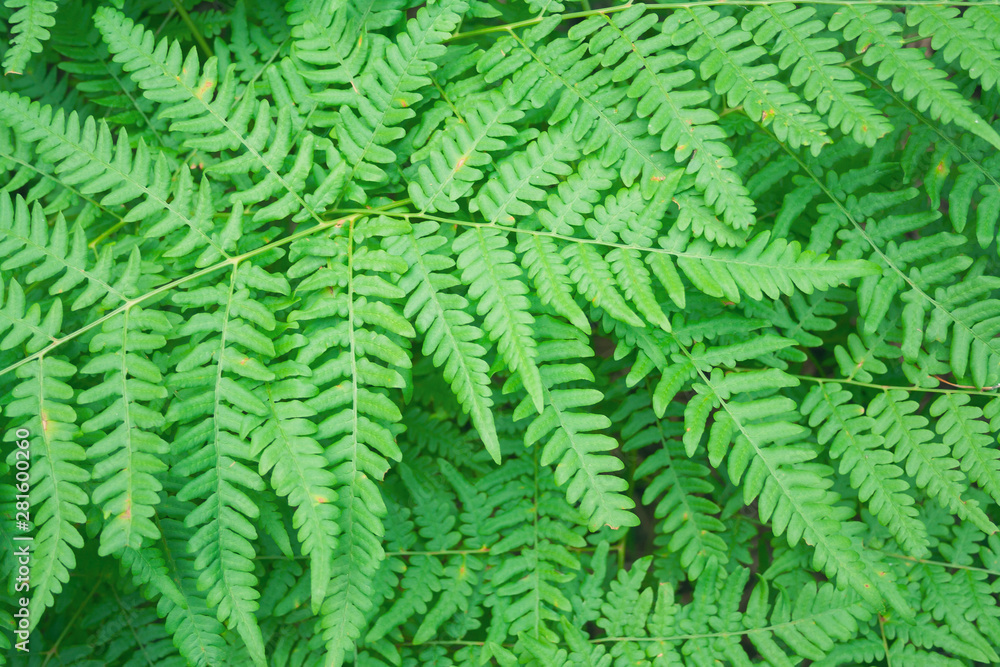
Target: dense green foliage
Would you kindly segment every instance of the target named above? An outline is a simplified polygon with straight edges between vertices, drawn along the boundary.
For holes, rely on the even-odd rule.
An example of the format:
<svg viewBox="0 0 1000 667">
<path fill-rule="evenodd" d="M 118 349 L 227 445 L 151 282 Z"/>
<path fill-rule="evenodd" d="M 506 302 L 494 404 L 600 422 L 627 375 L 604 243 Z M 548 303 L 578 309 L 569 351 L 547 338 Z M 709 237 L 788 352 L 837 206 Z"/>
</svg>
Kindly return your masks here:
<svg viewBox="0 0 1000 667">
<path fill-rule="evenodd" d="M 597 0 L 6 0 L 0 92 L 0 592 L 0 665 L 103 666 L 728 665 L 1000 665 L 1000 448 L 1000 261 L 1000 6 L 992 4 L 710 2 L 614 5 Z M 31 534 L 30 656 L 13 649 L 18 537 Z M 16 525 L 17 430 L 31 432 L 31 530 Z"/>
</svg>

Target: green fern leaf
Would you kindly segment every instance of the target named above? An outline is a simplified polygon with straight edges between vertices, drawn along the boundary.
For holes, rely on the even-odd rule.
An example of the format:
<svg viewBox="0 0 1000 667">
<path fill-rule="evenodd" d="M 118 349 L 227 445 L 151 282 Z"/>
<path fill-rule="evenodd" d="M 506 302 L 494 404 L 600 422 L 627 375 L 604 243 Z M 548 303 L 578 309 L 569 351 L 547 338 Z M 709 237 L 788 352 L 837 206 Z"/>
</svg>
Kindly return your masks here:
<svg viewBox="0 0 1000 667">
<path fill-rule="evenodd" d="M 341 664 L 360 636 L 370 604 L 372 578 L 385 554 L 381 543 L 385 505 L 375 481 L 384 478 L 390 460 L 399 460 L 401 456 L 391 426 L 402 418 L 397 407 L 386 397 L 385 390 L 403 387 L 404 381 L 397 368 L 409 367 L 409 357 L 391 335 L 414 336 L 414 329 L 386 300 L 402 298 L 405 293 L 378 275 L 385 272 L 404 273 L 408 267 L 401 258 L 365 244 L 365 239 L 398 236 L 410 231 L 385 218 L 352 222 L 345 238 L 307 238 L 293 244 L 293 266 L 289 276 L 300 281 L 294 289 L 310 297 L 289 316 L 289 322 L 311 322 L 295 360 L 306 365 L 322 360 L 311 379 L 322 391 L 304 403 L 320 417 L 316 439 L 334 441 L 326 455 L 336 480 L 339 535 L 319 624 L 333 664 Z M 367 322 L 376 323 L 385 333 L 362 325 Z M 310 329 L 322 331 L 322 335 L 311 335 Z M 338 318 L 331 327 L 330 318 Z"/>
<path fill-rule="evenodd" d="M 919 487 L 924 488 L 944 506 L 963 519 L 968 520 L 985 532 L 993 534 L 997 529 L 975 500 L 967 497 L 967 483 L 964 475 L 958 470 L 959 462 L 947 456 L 947 447 L 941 443 L 931 442 L 933 436 L 925 427 L 928 423 L 927 418 L 913 414 L 918 406 L 915 402 L 908 400 L 907 392 L 899 390 L 887 390 L 877 396 L 868 408 L 868 415 L 875 420 L 872 431 L 884 436 L 886 446 L 895 449 L 897 461 L 906 461 L 906 472 L 914 478 Z"/>
<path fill-rule="evenodd" d="M 1000 80 L 1000 52 L 995 48 L 990 39 L 965 17 L 960 17 L 958 8 L 919 7 L 906 15 L 908 25 L 917 26 L 919 34 L 923 37 L 932 36 L 931 48 L 942 53 L 943 58 L 950 63 L 957 58 L 961 67 L 968 71 L 970 75 L 980 80 L 985 88 L 995 88 Z"/>
<path fill-rule="evenodd" d="M 614 68 L 616 80 L 631 80 L 627 95 L 639 100 L 636 111 L 641 118 L 649 117 L 648 133 L 660 137 L 660 150 L 673 150 L 677 162 L 688 161 L 687 172 L 696 174 L 696 186 L 704 193 L 705 201 L 732 227 L 745 230 L 753 223 L 755 209 L 746 189 L 732 169 L 736 163 L 729 148 L 720 141 L 726 134 L 717 124 L 718 115 L 699 107 L 709 96 L 707 91 L 681 89 L 695 77 L 693 72 L 676 68 L 684 59 L 684 55 L 664 49 L 670 44 L 670 33 L 666 31 L 667 23 L 661 23 L 661 32 L 647 39 L 639 38 L 658 22 L 655 15 L 643 13 L 643 7 L 639 5 L 622 13 L 592 17 L 572 30 L 570 37 L 579 39 L 600 30 L 588 40 L 589 53 L 602 56 L 601 66 Z M 609 43 L 623 41 L 623 48 L 608 49 Z"/>
<path fill-rule="evenodd" d="M 457 267 L 461 272 L 462 281 L 469 286 L 469 295 L 475 303 L 479 314 L 485 316 L 484 325 L 492 340 L 497 342 L 499 352 L 512 372 L 517 373 L 528 392 L 537 410 L 541 412 L 544 404 L 542 382 L 535 360 L 536 348 L 531 329 L 534 319 L 529 312 L 526 287 L 520 278 L 522 274 L 514 262 L 514 254 L 507 250 L 508 244 L 505 234 L 493 229 L 478 227 L 457 236 L 452 249 L 457 255 Z"/>
<path fill-rule="evenodd" d="M 700 7 L 685 10 L 672 14 L 662 27 L 663 33 L 671 35 L 672 44 L 679 46 L 691 43 L 687 55 L 691 61 L 701 61 L 700 74 L 703 79 L 714 77 L 716 93 L 725 96 L 729 106 L 733 107 L 742 104 L 750 119 L 773 127 L 779 141 L 788 142 L 792 147 L 809 146 L 814 155 L 818 155 L 823 145 L 830 143 L 826 125 L 793 93 L 782 83 L 774 79 L 778 69 L 770 63 L 754 64 L 765 52 L 760 46 L 741 46 L 751 40 L 751 34 L 735 27 L 739 24 L 732 16 L 724 16 L 709 8 Z"/>
<path fill-rule="evenodd" d="M 500 461 L 500 448 L 492 411 L 492 402 L 487 364 L 482 359 L 485 349 L 474 341 L 483 334 L 471 324 L 472 320 L 465 310 L 469 302 L 460 295 L 446 292 L 448 288 L 456 285 L 458 281 L 444 272 L 454 266 L 454 261 L 442 254 L 432 252 L 444 242 L 433 234 L 440 228 L 436 223 L 428 222 L 414 227 L 414 234 L 392 240 L 389 251 L 401 255 L 411 268 L 400 284 L 411 295 L 403 314 L 408 317 L 416 316 L 416 329 L 425 336 L 423 352 L 432 357 L 436 365 L 444 367 L 445 379 L 450 382 L 457 398 L 470 416 L 487 450 L 496 463 Z"/>
<path fill-rule="evenodd" d="M 859 490 L 859 497 L 891 532 L 906 551 L 916 557 L 927 555 L 929 545 L 925 526 L 919 521 L 909 486 L 902 476 L 903 470 L 892 464 L 893 455 L 881 447 L 884 437 L 869 432 L 874 422 L 872 418 L 863 416 L 864 408 L 850 404 L 851 394 L 836 383 L 824 383 L 812 389 L 802 405 L 803 416 L 809 416 L 809 424 L 814 427 L 825 422 L 818 435 L 820 445 L 826 445 L 832 439 L 830 457 L 841 459 L 839 473 L 851 475 L 851 484 Z"/>
<path fill-rule="evenodd" d="M 651 444 L 662 445 L 636 469 L 636 476 L 657 474 L 644 491 L 643 504 L 650 504 L 658 498 L 655 511 L 659 520 L 657 542 L 671 552 L 679 552 L 681 564 L 693 579 L 697 579 L 711 558 L 723 565 L 728 559 L 727 546 L 718 534 L 724 527 L 717 517 L 722 510 L 706 495 L 715 489 L 710 481 L 708 468 L 700 462 L 688 459 L 676 436 L 683 432 L 677 423 L 655 417 L 649 395 L 634 394 L 625 401 L 616 417 L 621 419 L 628 415 L 628 422 L 623 429 L 623 451 L 629 451 Z"/>
<path fill-rule="evenodd" d="M 595 433 L 608 425 L 608 419 L 600 415 L 589 415 L 575 410 L 593 405 L 601 399 L 600 391 L 592 388 L 556 388 L 563 383 L 592 381 L 593 377 L 583 364 L 561 363 L 583 353 L 587 356 L 592 354 L 576 330 L 547 319 L 540 325 L 552 329 L 540 329 L 549 338 L 539 352 L 540 358 L 550 363 L 542 367 L 545 403 L 544 408 L 527 429 L 525 441 L 529 447 L 547 436 L 540 461 L 545 465 L 558 462 L 555 479 L 558 485 L 568 484 L 566 492 L 569 503 L 579 503 L 592 531 L 604 524 L 614 528 L 637 525 L 637 518 L 629 511 L 635 503 L 620 492 L 625 489 L 625 482 L 612 474 L 622 468 L 621 460 L 605 453 L 615 448 L 618 444 L 606 435 Z M 515 418 L 527 416 L 534 405 L 527 399 L 515 410 Z"/>
<path fill-rule="evenodd" d="M 46 0 L 5 0 L 5 7 L 10 10 L 16 10 L 9 18 L 12 40 L 4 56 L 3 65 L 5 75 L 14 74 L 22 74 L 33 54 L 42 51 L 44 42 L 50 38 L 49 28 L 53 27 L 57 21 L 52 15 L 56 13 L 59 4 Z"/>
<path fill-rule="evenodd" d="M 156 476 L 167 469 L 160 458 L 169 452 L 169 445 L 155 433 L 165 425 L 164 415 L 151 407 L 167 397 L 162 374 L 147 357 L 166 344 L 165 336 L 172 328 L 169 320 L 161 313 L 136 307 L 106 321 L 101 332 L 91 340 L 90 347 L 94 357 L 80 371 L 85 374 L 103 373 L 103 382 L 81 393 L 77 400 L 83 404 L 99 402 L 106 407 L 80 426 L 83 432 L 97 432 L 103 437 L 88 450 L 88 457 L 100 461 L 94 466 L 93 479 L 105 479 L 92 493 L 92 499 L 110 519 L 101 532 L 101 555 L 120 551 L 126 548 L 137 550 L 160 536 L 153 520 L 154 508 L 160 501 L 161 486 Z"/>
<path fill-rule="evenodd" d="M 435 69 L 433 60 L 444 52 L 441 43 L 455 27 L 465 6 L 460 0 L 448 3 L 439 3 L 419 10 L 395 43 L 388 46 L 384 60 L 375 61 L 362 73 L 360 81 L 361 94 L 356 101 L 357 109 L 341 105 L 335 125 L 340 141 L 339 147 L 352 167 L 347 180 L 353 184 L 354 178 L 375 183 L 382 182 L 387 176 L 379 165 L 396 161 L 395 153 L 384 146 L 404 135 L 403 130 L 396 126 L 415 115 L 411 107 L 422 99 L 422 94 L 417 91 L 431 82 L 426 75 Z M 363 192 L 355 186 L 350 195 L 352 199 L 364 201 Z"/>
<path fill-rule="evenodd" d="M 523 113 L 510 107 L 500 93 L 494 91 L 487 95 L 471 99 L 459 109 L 463 116 L 440 131 L 439 148 L 430 152 L 427 161 L 418 165 L 416 177 L 409 185 L 409 194 L 421 211 L 455 211 L 459 208 L 455 202 L 468 194 L 476 182 L 483 178 L 483 172 L 480 168 L 490 163 L 490 153 L 506 148 L 505 138 L 516 136 L 516 132 L 510 124 L 523 117 Z M 536 162 L 539 157 L 537 147 L 535 153 L 522 156 L 521 163 L 510 159 L 501 164 L 507 165 L 507 173 L 502 166 L 497 166 L 501 176 L 525 167 L 524 160 L 529 159 L 532 169 L 541 170 L 538 176 L 529 179 L 531 186 L 539 185 L 538 179 L 546 174 L 546 165 Z M 496 221 L 513 202 L 498 206 L 484 190 L 477 196 L 490 211 L 496 208 L 496 216 L 484 210 L 484 214 Z M 490 193 L 496 199 L 498 195 L 495 190 Z M 512 191 L 507 197 L 517 194 Z"/>
<path fill-rule="evenodd" d="M 846 6 L 834 13 L 828 26 L 832 30 L 842 30 L 846 40 L 857 40 L 857 50 L 864 53 L 863 62 L 867 65 L 879 64 L 878 79 L 887 80 L 908 100 L 915 100 L 921 112 L 929 108 L 931 116 L 946 122 L 952 122 L 984 139 L 994 146 L 1000 148 L 1000 136 L 971 109 L 968 101 L 955 88 L 954 84 L 946 80 L 946 74 L 933 66 L 918 50 L 903 48 L 902 39 L 897 35 L 903 29 L 893 18 L 892 13 L 882 8 L 874 7 L 859 8 Z"/>
<path fill-rule="evenodd" d="M 18 419 L 33 436 L 31 440 L 32 471 L 30 500 L 34 513 L 36 530 L 30 568 L 31 595 L 28 607 L 31 630 L 41 621 L 43 611 L 55 603 L 55 597 L 70 580 L 70 570 L 77 566 L 74 550 L 82 548 L 84 541 L 76 526 L 86 521 L 82 506 L 88 502 L 87 495 L 81 486 L 90 479 L 90 472 L 81 464 L 87 458 L 84 449 L 74 442 L 76 414 L 68 402 L 76 393 L 67 382 L 76 375 L 76 369 L 71 364 L 55 357 L 44 357 L 18 368 L 17 376 L 21 381 L 17 387 L 14 400 L 4 407 L 5 417 Z M 41 347 L 38 343 L 29 343 L 29 350 Z"/>
<path fill-rule="evenodd" d="M 962 394 L 943 394 L 930 405 L 930 414 L 937 418 L 935 428 L 942 436 L 945 444 L 951 447 L 954 455 L 962 464 L 962 470 L 998 503 L 1000 503 L 1000 454 L 995 447 L 980 407 L 970 404 L 969 396 Z"/>
<path fill-rule="evenodd" d="M 806 100 L 816 102 L 818 111 L 829 115 L 830 126 L 839 126 L 844 135 L 849 134 L 858 142 L 870 146 L 890 131 L 891 126 L 872 103 L 864 95 L 858 95 L 866 88 L 842 64 L 846 59 L 833 48 L 837 45 L 837 39 L 815 36 L 825 29 L 823 22 L 814 18 L 816 10 L 810 7 L 796 7 L 792 2 L 759 7 L 748 13 L 741 23 L 742 29 L 754 32 L 754 43 L 765 44 L 776 38 L 771 52 L 780 56 L 778 64 L 783 71 L 791 68 L 791 82 L 793 86 L 804 86 L 803 94 Z"/>
</svg>

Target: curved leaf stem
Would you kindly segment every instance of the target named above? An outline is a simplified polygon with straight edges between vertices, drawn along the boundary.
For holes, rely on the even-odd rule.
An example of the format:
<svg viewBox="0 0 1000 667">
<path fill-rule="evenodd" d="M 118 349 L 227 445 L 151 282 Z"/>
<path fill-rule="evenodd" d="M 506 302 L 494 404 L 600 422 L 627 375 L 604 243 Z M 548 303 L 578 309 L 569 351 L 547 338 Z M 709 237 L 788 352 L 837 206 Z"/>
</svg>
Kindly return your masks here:
<svg viewBox="0 0 1000 667">
<path fill-rule="evenodd" d="M 359 218 L 383 212 L 383 208 L 375 208 L 344 218 L 325 220 L 313 227 L 292 234 L 237 256 L 231 257 L 215 264 L 159 286 L 142 295 L 128 301 L 94 321 L 60 338 L 56 339 L 46 347 L 0 370 L 1 377 L 32 361 L 48 354 L 53 350 L 102 324 L 106 321 L 127 310 L 156 296 L 166 292 L 180 285 L 231 266 L 235 266 L 245 260 L 277 247 L 286 245 L 298 239 L 309 236 L 319 231 L 340 225 L 348 221 L 353 222 Z M 403 205 L 405 200 L 386 205 L 387 208 Z"/>
<path fill-rule="evenodd" d="M 200 32 L 196 25 L 187 11 L 179 0 L 171 0 L 173 5 L 181 19 L 186 24 L 194 39 L 206 58 L 213 55 L 211 48 Z"/>
<path fill-rule="evenodd" d="M 792 377 L 822 384 L 827 383 L 847 384 L 888 391 L 893 390 L 903 390 L 909 392 L 929 392 L 947 394 L 962 394 L 1000 397 L 1000 393 L 984 390 L 979 390 L 972 388 L 953 389 L 920 387 L 916 386 L 897 386 L 863 382 L 841 378 L 827 378 L 788 373 Z M 757 369 L 735 368 L 736 372 L 747 372 Z M 940 378 L 936 378 L 940 381 L 947 382 Z"/>
<path fill-rule="evenodd" d="M 785 4 L 789 0 L 704 0 L 696 2 L 653 3 L 644 5 L 649 10 L 683 9 L 708 6 L 728 6 L 747 7 Z M 849 0 L 804 0 L 796 3 L 800 5 L 827 5 L 840 6 L 856 4 L 901 7 L 932 5 L 940 5 L 939 0 L 869 0 L 863 3 Z M 534 18 L 507 24 L 487 27 L 453 34 L 446 42 L 500 32 L 505 32 L 538 24 L 548 16 L 539 16 Z M 562 14 L 557 16 L 561 21 L 585 18 L 596 15 L 605 15 L 623 11 L 633 6 L 633 1 L 626 4 L 607 8 Z M 1000 6 L 1000 2 L 957 1 L 948 3 L 949 6 L 959 7 L 986 6 Z"/>
</svg>

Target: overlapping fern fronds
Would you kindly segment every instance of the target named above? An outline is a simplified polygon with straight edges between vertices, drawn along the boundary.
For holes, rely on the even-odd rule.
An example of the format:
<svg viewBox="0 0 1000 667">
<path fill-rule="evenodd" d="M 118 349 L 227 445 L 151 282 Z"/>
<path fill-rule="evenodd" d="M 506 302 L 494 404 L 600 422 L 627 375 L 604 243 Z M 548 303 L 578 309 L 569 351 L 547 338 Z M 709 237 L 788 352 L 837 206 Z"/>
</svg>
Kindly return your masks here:
<svg viewBox="0 0 1000 667">
<path fill-rule="evenodd" d="M 1000 629 L 1000 259 L 1000 8 L 995 3 L 703 2 L 429 0 L 6 1 L 0 116 L 0 664 L 391 667 L 397 665 L 996 665 Z M 30 589 L 24 591 L 19 548 L 30 535 Z"/>
</svg>

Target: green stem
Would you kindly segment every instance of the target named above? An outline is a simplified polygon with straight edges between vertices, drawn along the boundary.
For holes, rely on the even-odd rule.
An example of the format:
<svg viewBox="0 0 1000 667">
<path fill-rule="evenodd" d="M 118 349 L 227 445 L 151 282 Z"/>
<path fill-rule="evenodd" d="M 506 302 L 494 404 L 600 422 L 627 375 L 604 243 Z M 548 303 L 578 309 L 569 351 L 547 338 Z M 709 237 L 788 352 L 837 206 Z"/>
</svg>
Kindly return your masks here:
<svg viewBox="0 0 1000 667">
<path fill-rule="evenodd" d="M 922 559 L 900 554 L 881 552 L 884 556 L 915 563 L 945 567 L 945 568 L 966 570 L 985 573 L 993 576 L 1000 577 L 1000 571 L 998 571 L 972 566 L 963 565 L 941 561 Z M 877 551 L 875 549 L 870 550 Z"/>
<path fill-rule="evenodd" d="M 300 238 L 306 237 L 318 232 L 364 216 L 378 214 L 386 208 L 403 205 L 405 201 L 393 202 L 383 207 L 364 211 L 350 217 L 323 221 L 315 226 L 269 243 L 238 256 L 231 257 L 215 264 L 157 287 L 138 297 L 131 299 L 92 322 L 54 341 L 40 350 L 1 370 L 0 377 L 32 361 L 48 354 L 54 349 L 101 325 L 106 321 L 127 310 L 158 295 L 168 291 L 182 284 L 239 263 L 276 247 L 284 246 Z"/>
<path fill-rule="evenodd" d="M 890 653 L 888 643 L 885 632 L 884 625 L 885 620 L 881 613 L 878 613 L 878 619 L 880 632 L 885 655 L 886 663 L 887 667 L 892 667 L 892 662 L 890 657 Z"/>
<path fill-rule="evenodd" d="M 88 604 L 100 585 L 103 581 L 103 574 L 98 576 L 97 580 L 88 595 L 76 609 L 74 613 L 51 648 L 45 651 L 46 658 L 42 664 L 42 667 L 46 667 L 54 656 L 58 654 L 59 647 L 66 636 L 83 610 L 88 609 Z"/>
<path fill-rule="evenodd" d="M 790 374 L 794 377 L 804 380 L 820 383 L 830 383 L 847 384 L 888 391 L 898 389 L 910 392 L 927 392 L 947 394 L 962 394 L 992 396 L 1000 396 L 1000 393 L 984 390 L 956 388 L 954 389 L 936 388 L 931 388 L 911 386 L 897 386 L 881 384 L 860 382 L 858 381 L 839 378 L 824 378 L 804 375 Z M 744 372 L 751 369 L 737 369 Z"/>
<path fill-rule="evenodd" d="M 981 390 L 958 388 L 953 389 L 910 386 L 900 386 L 863 382 L 842 378 L 827 378 L 788 373 L 792 377 L 818 383 L 831 383 L 855 385 L 884 391 L 899 390 L 910 392 L 926 392 L 946 394 L 961 394 L 991 396 L 1000 396 L 999 392 L 989 391 L 993 388 L 985 388 Z M 749 372 L 759 370 L 749 368 L 735 367 L 733 372 Z"/>
<path fill-rule="evenodd" d="M 496 32 L 508 32 L 515 29 L 536 25 L 547 17 L 542 16 L 508 24 L 488 27 L 452 35 L 446 41 L 468 38 Z M 620 12 L 632 6 L 631 2 L 624 5 L 596 10 L 584 11 L 559 15 L 560 20 L 567 20 L 581 18 L 586 18 L 590 16 Z M 647 7 L 656 7 L 654 4 Z"/>
<path fill-rule="evenodd" d="M 171 0 L 178 14 L 187 26 L 199 48 L 201 49 L 206 58 L 212 57 L 213 53 L 209 45 L 196 26 L 187 11 L 179 0 Z"/>
<path fill-rule="evenodd" d="M 694 2 L 681 2 L 649 4 L 645 5 L 647 10 L 682 9 L 709 6 L 728 6 L 747 7 L 783 4 L 788 0 L 703 0 Z M 465 32 L 457 33 L 445 40 L 445 42 L 499 32 L 505 32 L 538 24 L 547 17 L 542 16 L 508 24 L 487 27 Z M 623 5 L 613 7 L 570 13 L 559 15 L 560 20 L 578 19 L 596 15 L 604 15 L 620 12 L 634 5 L 631 1 Z M 879 6 L 906 7 L 940 5 L 940 0 L 868 0 L 863 4 Z M 797 3 L 801 5 L 826 5 L 841 6 L 858 4 L 856 0 L 808 0 Z M 957 1 L 948 3 L 949 7 L 1000 6 L 1000 2 Z"/>
</svg>

